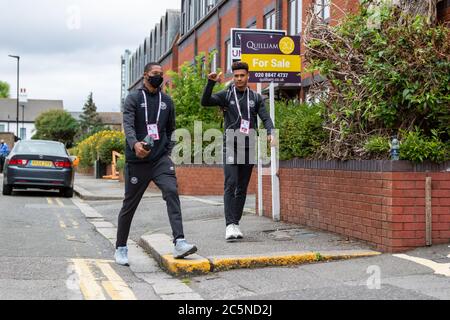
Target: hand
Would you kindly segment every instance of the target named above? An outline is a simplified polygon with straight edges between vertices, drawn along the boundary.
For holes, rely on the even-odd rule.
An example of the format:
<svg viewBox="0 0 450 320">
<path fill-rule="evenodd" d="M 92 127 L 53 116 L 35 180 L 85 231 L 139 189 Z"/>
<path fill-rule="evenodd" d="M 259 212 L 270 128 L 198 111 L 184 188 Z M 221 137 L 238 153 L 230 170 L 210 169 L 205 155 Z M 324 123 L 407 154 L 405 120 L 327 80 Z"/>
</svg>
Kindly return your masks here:
<svg viewBox="0 0 450 320">
<path fill-rule="evenodd" d="M 278 141 L 276 139 L 274 135 L 269 135 L 267 138 L 268 142 L 270 142 L 271 146 L 272 147 L 276 147 L 278 145 Z"/>
<path fill-rule="evenodd" d="M 149 155 L 151 151 L 147 151 L 143 148 L 144 144 L 143 142 L 137 142 L 134 146 L 134 148 L 136 155 L 138 158 L 143 159 Z"/>
<path fill-rule="evenodd" d="M 213 72 L 208 75 L 208 79 L 216 82 L 220 82 L 221 80 L 220 78 L 222 74 L 222 73 L 221 71 L 218 75 L 216 72 Z"/>
</svg>

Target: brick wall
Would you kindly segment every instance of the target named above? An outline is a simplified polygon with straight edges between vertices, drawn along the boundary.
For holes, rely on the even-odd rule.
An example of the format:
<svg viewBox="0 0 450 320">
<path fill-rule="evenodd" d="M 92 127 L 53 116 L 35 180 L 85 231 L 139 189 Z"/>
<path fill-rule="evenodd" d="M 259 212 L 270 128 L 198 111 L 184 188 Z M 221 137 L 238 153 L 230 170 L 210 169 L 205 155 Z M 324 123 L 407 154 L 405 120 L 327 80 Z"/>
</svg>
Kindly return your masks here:
<svg viewBox="0 0 450 320">
<path fill-rule="evenodd" d="M 425 180 L 427 176 L 432 177 L 432 212 L 433 216 L 432 231 L 433 244 L 450 242 L 450 172 L 381 172 L 300 168 L 280 168 L 281 220 L 337 233 L 367 242 L 377 249 L 386 252 L 399 252 L 426 245 L 425 232 Z M 271 217 L 271 192 L 270 177 L 263 177 L 263 196 L 264 214 Z"/>
<path fill-rule="evenodd" d="M 180 166 L 176 168 L 176 171 L 179 193 L 183 195 L 223 195 L 224 191 L 224 175 L 223 168 L 218 166 Z M 248 190 L 248 194 L 255 194 L 257 191 L 257 174 L 255 169 L 252 175 Z"/>
</svg>

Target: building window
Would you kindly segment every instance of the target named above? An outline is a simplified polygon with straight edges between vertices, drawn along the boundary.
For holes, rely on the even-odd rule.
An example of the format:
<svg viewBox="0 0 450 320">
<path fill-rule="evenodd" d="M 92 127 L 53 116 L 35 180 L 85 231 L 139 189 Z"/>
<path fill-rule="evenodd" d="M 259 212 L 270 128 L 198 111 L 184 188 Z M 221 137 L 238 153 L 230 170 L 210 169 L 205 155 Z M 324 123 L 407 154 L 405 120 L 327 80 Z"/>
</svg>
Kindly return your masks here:
<svg viewBox="0 0 450 320">
<path fill-rule="evenodd" d="M 330 18 L 330 0 L 316 0 L 315 3 L 314 8 L 315 12 L 320 18 L 326 22 L 328 22 Z"/>
<path fill-rule="evenodd" d="M 210 65 L 210 71 L 214 71 L 217 72 L 218 64 L 217 65 L 218 59 L 218 55 L 217 51 L 215 51 L 211 58 Z"/>
<path fill-rule="evenodd" d="M 208 12 L 214 8 L 216 0 L 206 0 L 207 2 L 207 12 Z"/>
<path fill-rule="evenodd" d="M 20 136 L 21 140 L 26 140 L 26 128 L 20 128 Z"/>
<path fill-rule="evenodd" d="M 276 28 L 276 16 L 275 9 L 264 16 L 264 28 L 270 30 L 275 30 Z"/>
<path fill-rule="evenodd" d="M 191 0 L 189 2 L 189 29 L 193 27 L 195 23 L 195 17 L 194 2 L 195 1 Z"/>
<path fill-rule="evenodd" d="M 4 124 L 0 124 L 0 132 L 5 132 L 5 125 Z"/>
<path fill-rule="evenodd" d="M 183 12 L 182 14 L 181 29 L 181 34 L 184 34 L 186 31 L 186 12 Z"/>
<path fill-rule="evenodd" d="M 226 73 L 231 73 L 231 42 L 232 41 L 228 40 L 225 42 L 226 56 Z"/>
<path fill-rule="evenodd" d="M 293 35 L 300 34 L 302 30 L 302 0 L 291 0 L 289 4 L 289 34 Z"/>
<path fill-rule="evenodd" d="M 165 22 L 165 30 L 164 34 L 165 44 L 165 52 L 167 52 L 169 48 L 170 45 L 169 40 L 169 31 L 168 29 L 169 25 L 168 27 L 169 22 L 168 17 L 166 17 Z"/>
<path fill-rule="evenodd" d="M 164 31 L 165 25 L 164 27 L 163 20 L 161 20 L 160 26 L 160 48 L 159 57 L 161 57 L 165 51 L 165 46 Z"/>
</svg>

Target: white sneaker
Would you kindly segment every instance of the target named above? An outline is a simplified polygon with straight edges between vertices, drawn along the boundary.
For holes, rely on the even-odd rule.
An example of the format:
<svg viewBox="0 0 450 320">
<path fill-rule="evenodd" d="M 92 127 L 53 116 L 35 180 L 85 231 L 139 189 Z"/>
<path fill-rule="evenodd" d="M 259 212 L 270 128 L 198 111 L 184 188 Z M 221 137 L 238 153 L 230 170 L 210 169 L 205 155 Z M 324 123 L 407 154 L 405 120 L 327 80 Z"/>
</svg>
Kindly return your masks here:
<svg viewBox="0 0 450 320">
<path fill-rule="evenodd" d="M 233 240 L 237 239 L 237 236 L 235 231 L 234 226 L 235 225 L 231 224 L 226 227 L 226 233 L 225 238 L 228 242 L 228 240 Z"/>
<path fill-rule="evenodd" d="M 117 264 L 125 266 L 129 266 L 128 255 L 128 250 L 127 246 L 123 247 L 120 247 L 116 249 L 115 256 L 115 260 Z"/>
<path fill-rule="evenodd" d="M 240 229 L 239 226 L 234 224 L 233 227 L 234 227 L 234 231 L 236 238 L 237 239 L 241 239 L 243 238 L 243 234 Z"/>
</svg>

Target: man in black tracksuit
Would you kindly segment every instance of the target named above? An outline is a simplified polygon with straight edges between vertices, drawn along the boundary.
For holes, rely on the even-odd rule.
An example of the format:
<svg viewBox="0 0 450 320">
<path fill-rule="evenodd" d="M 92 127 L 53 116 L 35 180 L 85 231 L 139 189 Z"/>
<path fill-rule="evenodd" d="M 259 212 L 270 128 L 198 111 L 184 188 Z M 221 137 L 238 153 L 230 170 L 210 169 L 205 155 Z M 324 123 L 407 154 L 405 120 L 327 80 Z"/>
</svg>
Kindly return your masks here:
<svg viewBox="0 0 450 320">
<path fill-rule="evenodd" d="M 224 142 L 224 173 L 225 177 L 224 194 L 225 217 L 226 223 L 226 233 L 225 237 L 227 241 L 243 238 L 239 225 L 245 204 L 248 186 L 255 162 L 254 157 L 255 152 L 254 135 L 257 125 L 257 115 L 261 118 L 265 128 L 269 132 L 268 139 L 274 145 L 274 125 L 266 109 L 262 96 L 249 89 L 248 85 L 249 73 L 247 64 L 243 62 L 235 62 L 232 67 L 235 82 L 226 89 L 216 94 L 212 94 L 215 83 L 220 80 L 220 74 L 212 73 L 208 76 L 208 83 L 205 89 L 201 102 L 203 106 L 220 106 L 224 113 L 224 125 L 225 129 Z M 238 139 L 240 135 L 245 139 Z"/>
<path fill-rule="evenodd" d="M 115 258 L 117 263 L 123 265 L 128 265 L 127 244 L 132 219 L 142 197 L 150 182 L 153 181 L 162 192 L 163 197 L 166 203 L 175 246 L 174 251 L 174 258 L 182 258 L 197 251 L 195 246 L 188 244 L 184 238 L 180 202 L 177 190 L 177 182 L 174 164 L 169 156 L 175 143 L 171 140 L 172 134 L 175 130 L 175 109 L 172 99 L 161 91 L 160 87 L 163 81 L 163 74 L 161 66 L 156 63 L 150 63 L 145 67 L 144 76 L 144 86 L 138 90 L 129 94 L 125 102 L 123 116 L 123 122 L 126 139 L 125 153 L 126 157 L 125 176 L 125 198 L 119 215 Z M 142 141 L 148 136 L 151 136 L 155 145 L 151 147 L 150 151 L 146 150 L 148 143 Z"/>
</svg>

